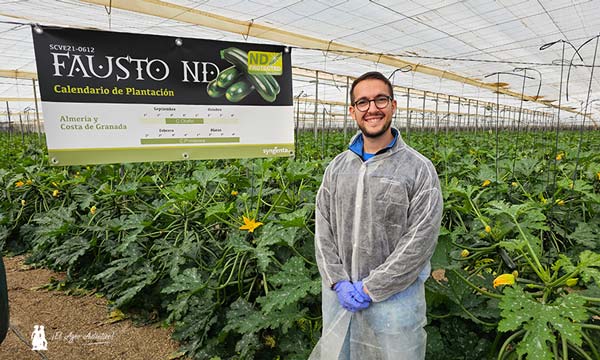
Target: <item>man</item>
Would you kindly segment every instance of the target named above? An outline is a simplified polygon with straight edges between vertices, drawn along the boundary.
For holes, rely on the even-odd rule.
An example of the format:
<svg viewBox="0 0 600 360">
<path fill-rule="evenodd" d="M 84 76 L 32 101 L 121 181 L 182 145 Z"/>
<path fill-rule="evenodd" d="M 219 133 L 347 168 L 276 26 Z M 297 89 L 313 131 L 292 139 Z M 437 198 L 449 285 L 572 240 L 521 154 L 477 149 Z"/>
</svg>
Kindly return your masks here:
<svg viewBox="0 0 600 360">
<path fill-rule="evenodd" d="M 437 243 L 443 204 L 437 173 L 429 160 L 404 143 L 398 131 L 390 126 L 397 106 L 390 81 L 379 72 L 368 72 L 356 79 L 350 88 L 351 104 L 349 111 L 361 131 L 352 139 L 348 150 L 338 155 L 327 167 L 316 201 L 316 228 L 315 239 L 317 263 L 323 280 L 323 335 L 310 359 L 362 359 L 416 360 L 425 358 L 426 334 L 423 328 L 426 322 L 424 284 L 430 272 L 430 259 Z"/>
</svg>

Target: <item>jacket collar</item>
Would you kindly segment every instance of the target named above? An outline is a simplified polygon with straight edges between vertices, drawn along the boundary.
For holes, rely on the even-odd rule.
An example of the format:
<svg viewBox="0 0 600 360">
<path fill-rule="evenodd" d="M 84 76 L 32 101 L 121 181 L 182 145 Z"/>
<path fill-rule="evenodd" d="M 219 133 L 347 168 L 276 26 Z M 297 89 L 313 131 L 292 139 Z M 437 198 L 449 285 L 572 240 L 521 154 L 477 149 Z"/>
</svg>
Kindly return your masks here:
<svg viewBox="0 0 600 360">
<path fill-rule="evenodd" d="M 349 149 L 360 157 L 365 161 L 364 144 L 363 134 L 359 131 L 351 140 L 349 147 Z M 394 137 L 392 141 L 384 148 L 378 151 L 375 155 L 376 155 L 395 149 L 402 147 L 404 143 L 398 130 L 392 127 L 391 130 Z"/>
</svg>

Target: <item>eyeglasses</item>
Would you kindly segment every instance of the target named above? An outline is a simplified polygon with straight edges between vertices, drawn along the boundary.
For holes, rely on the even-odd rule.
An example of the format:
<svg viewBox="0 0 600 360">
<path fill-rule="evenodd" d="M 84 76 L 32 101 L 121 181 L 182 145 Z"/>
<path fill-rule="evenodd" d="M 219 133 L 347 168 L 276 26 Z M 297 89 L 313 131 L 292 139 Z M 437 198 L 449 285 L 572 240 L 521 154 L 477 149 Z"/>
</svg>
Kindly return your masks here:
<svg viewBox="0 0 600 360">
<path fill-rule="evenodd" d="M 388 106 L 392 97 L 386 95 L 382 95 L 370 100 L 363 98 L 358 100 L 354 102 L 353 106 L 358 110 L 362 112 L 368 111 L 371 102 L 374 102 L 376 107 L 379 109 L 383 109 Z"/>
</svg>

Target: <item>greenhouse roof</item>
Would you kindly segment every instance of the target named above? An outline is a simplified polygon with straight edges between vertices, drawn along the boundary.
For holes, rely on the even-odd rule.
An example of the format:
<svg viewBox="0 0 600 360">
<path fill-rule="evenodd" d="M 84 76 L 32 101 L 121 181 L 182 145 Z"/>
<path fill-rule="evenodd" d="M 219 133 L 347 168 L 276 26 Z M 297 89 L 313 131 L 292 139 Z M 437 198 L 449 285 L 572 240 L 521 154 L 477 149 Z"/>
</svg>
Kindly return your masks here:
<svg viewBox="0 0 600 360">
<path fill-rule="evenodd" d="M 593 123 L 600 123 L 600 85 L 596 58 L 600 23 L 600 0 L 536 0 L 461 1 L 443 0 L 396 1 L 382 0 L 286 0 L 274 1 L 208 0 L 202 1 L 180 0 L 0 0 L 0 99 L 10 102 L 11 111 L 34 107 L 32 79 L 36 71 L 30 24 L 50 25 L 180 37 L 282 44 L 292 47 L 292 61 L 295 71 L 293 95 L 314 98 L 318 90 L 319 102 L 345 102 L 346 84 L 338 75 L 355 77 L 366 71 L 379 70 L 400 87 L 415 89 L 417 94 L 453 95 L 463 99 L 554 111 L 560 106 L 572 117 L 585 119 L 576 112 L 592 113 Z M 325 75 L 315 84 L 315 69 Z"/>
</svg>

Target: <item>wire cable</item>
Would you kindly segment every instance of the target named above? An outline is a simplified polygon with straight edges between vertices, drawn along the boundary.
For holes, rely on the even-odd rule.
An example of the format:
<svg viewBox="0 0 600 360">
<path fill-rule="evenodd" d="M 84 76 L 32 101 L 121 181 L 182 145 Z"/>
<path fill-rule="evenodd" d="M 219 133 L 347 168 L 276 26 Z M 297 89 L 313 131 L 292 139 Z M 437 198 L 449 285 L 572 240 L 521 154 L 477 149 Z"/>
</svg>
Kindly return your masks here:
<svg viewBox="0 0 600 360">
<path fill-rule="evenodd" d="M 9 329 L 13 332 L 18 339 L 26 345 L 30 349 L 32 348 L 32 344 L 30 344 L 28 340 L 24 337 L 16 327 L 12 325 L 9 325 Z M 33 352 L 37 353 L 42 359 L 47 360 L 49 359 L 42 353 L 38 351 Z"/>
</svg>

